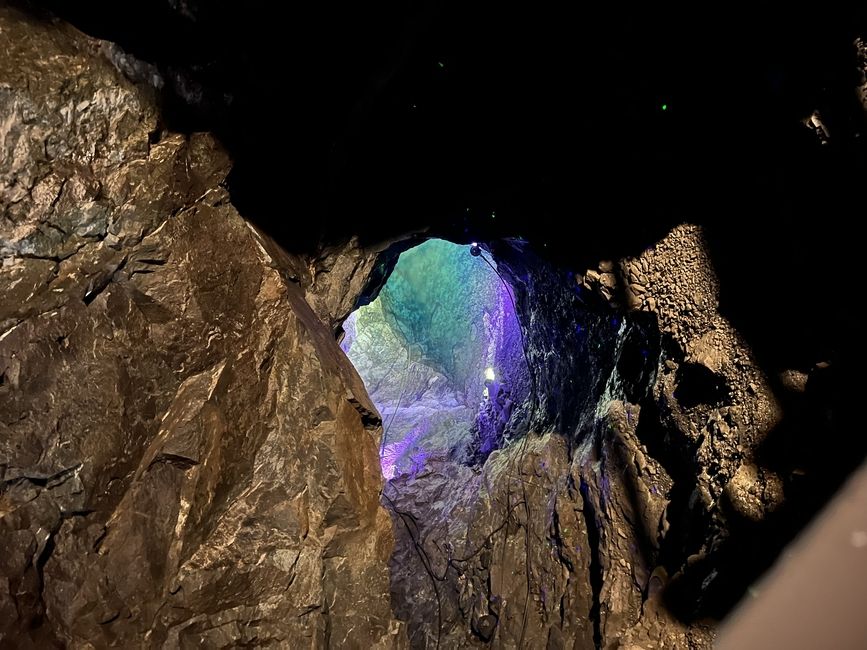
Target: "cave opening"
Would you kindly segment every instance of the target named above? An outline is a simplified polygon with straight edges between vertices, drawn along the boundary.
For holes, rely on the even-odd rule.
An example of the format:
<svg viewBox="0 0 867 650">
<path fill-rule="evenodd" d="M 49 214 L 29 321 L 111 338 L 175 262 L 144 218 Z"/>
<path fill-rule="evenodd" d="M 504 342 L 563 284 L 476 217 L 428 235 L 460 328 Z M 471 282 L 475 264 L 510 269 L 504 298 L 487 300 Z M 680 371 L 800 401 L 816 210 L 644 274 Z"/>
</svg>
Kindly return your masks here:
<svg viewBox="0 0 867 650">
<path fill-rule="evenodd" d="M 0 5 L 0 408 L 0 647 L 190 647 L 561 648 L 862 647 L 867 540 L 867 440 L 859 424 L 861 239 L 852 233 L 852 207 L 862 201 L 867 153 L 867 16 L 862 6 L 801 13 L 777 2 L 751 14 L 713 7 L 685 30 L 676 6 L 549 8 L 432 2 L 282 9 L 256 2 L 11 0 Z M 752 614 L 753 631 L 714 639 L 719 622 L 735 609 Z M 843 490 L 813 532 L 783 551 L 839 489 Z"/>
<path fill-rule="evenodd" d="M 403 252 L 377 296 L 354 311 L 344 323 L 341 347 L 360 374 L 384 421 L 379 456 L 386 481 L 400 475 L 417 473 L 431 456 L 476 466 L 526 429 L 530 382 L 522 332 L 517 317 L 514 291 L 490 254 L 480 244 L 460 245 L 441 239 L 429 239 Z"/>
<path fill-rule="evenodd" d="M 397 619 L 406 622 L 411 648 L 452 647 L 467 631 L 476 642 L 525 646 L 548 617 L 582 620 L 562 633 L 580 646 L 592 647 L 600 634 L 601 568 L 609 551 L 596 533 L 610 501 L 630 509 L 640 490 L 654 490 L 650 499 L 661 501 L 668 484 L 655 479 L 620 494 L 607 477 L 629 473 L 628 455 L 640 453 L 633 435 L 641 403 L 649 399 L 661 353 L 658 326 L 648 313 L 625 314 L 618 306 L 623 270 L 606 261 L 584 275 L 553 264 L 520 237 L 459 245 L 443 239 L 399 243 L 382 254 L 355 309 L 342 324 L 341 347 L 364 382 L 368 394 L 381 416 L 380 461 L 384 483 L 379 498 L 392 519 L 395 546 L 389 560 L 391 605 Z M 655 559 L 652 541 L 636 532 L 633 546 Z M 545 578 L 552 557 L 562 577 Z"/>
</svg>

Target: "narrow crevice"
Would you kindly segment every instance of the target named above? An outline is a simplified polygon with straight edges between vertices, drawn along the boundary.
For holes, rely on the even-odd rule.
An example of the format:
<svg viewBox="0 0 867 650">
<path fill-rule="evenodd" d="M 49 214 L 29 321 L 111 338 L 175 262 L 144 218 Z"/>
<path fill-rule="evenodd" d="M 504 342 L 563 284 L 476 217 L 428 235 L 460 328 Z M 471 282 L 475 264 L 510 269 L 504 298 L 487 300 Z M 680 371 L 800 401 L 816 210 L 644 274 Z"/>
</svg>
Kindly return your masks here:
<svg viewBox="0 0 867 650">
<path fill-rule="evenodd" d="M 35 628 L 40 626 L 44 620 L 46 608 L 45 601 L 45 589 L 44 568 L 47 562 L 53 553 L 55 548 L 55 536 L 61 526 L 59 521 L 56 526 L 50 531 L 42 549 L 40 551 L 35 559 L 34 566 L 37 575 L 38 583 L 38 601 L 36 616 L 31 622 L 31 626 Z"/>
<path fill-rule="evenodd" d="M 592 595 L 592 602 L 589 615 L 593 625 L 593 634 L 594 644 L 597 650 L 602 647 L 601 614 L 601 593 L 603 585 L 603 574 L 601 562 L 601 554 L 600 537 L 595 510 L 589 495 L 589 487 L 582 477 L 580 485 L 584 505 L 582 511 L 586 527 L 588 544 L 590 549 L 589 579 Z"/>
</svg>

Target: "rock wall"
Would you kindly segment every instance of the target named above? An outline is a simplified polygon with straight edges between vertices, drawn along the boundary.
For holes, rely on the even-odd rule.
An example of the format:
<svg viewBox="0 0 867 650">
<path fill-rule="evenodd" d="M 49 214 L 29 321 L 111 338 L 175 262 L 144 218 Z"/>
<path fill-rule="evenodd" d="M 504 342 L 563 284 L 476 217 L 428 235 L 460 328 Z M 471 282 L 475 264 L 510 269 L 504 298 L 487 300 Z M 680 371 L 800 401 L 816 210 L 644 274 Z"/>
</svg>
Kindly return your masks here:
<svg viewBox="0 0 867 650">
<path fill-rule="evenodd" d="M 494 647 L 605 648 L 711 648 L 716 621 L 757 576 L 734 558 L 733 550 L 761 533 L 757 526 L 783 503 L 783 480 L 761 462 L 758 452 L 769 431 L 780 421 L 780 407 L 751 350 L 718 310 L 718 282 L 699 226 L 679 226 L 638 257 L 605 262 L 572 280 L 539 262 L 529 269 L 505 252 L 518 293 L 537 385 L 535 428 L 541 430 L 499 452 L 477 470 L 437 461 L 422 473 L 392 481 L 384 493 L 393 512 L 398 543 L 391 565 L 397 615 L 408 621 L 412 646 L 473 647 L 490 642 Z"/>
<path fill-rule="evenodd" d="M 392 585 L 398 617 L 408 620 L 412 648 L 447 648 L 483 646 L 506 647 L 593 648 L 592 593 L 590 582 L 591 555 L 585 523 L 584 504 L 577 479 L 570 471 L 565 439 L 557 434 L 546 434 L 492 453 L 481 470 L 435 459 L 418 475 L 404 475 L 389 483 L 383 493 L 395 521 L 398 543 L 391 561 Z"/>
<path fill-rule="evenodd" d="M 376 498 L 382 482 L 376 453 L 380 423 L 359 379 L 334 340 L 331 311 L 345 309 L 341 302 L 305 301 L 317 288 L 292 282 L 310 261 L 285 255 L 238 216 L 221 184 L 228 170 L 228 158 L 209 135 L 177 135 L 160 128 L 153 89 L 130 82 L 108 60 L 118 52 L 63 25 L 0 8 L 0 299 L 0 607 L 0 642 L 22 647 L 55 643 L 72 646 L 223 647 L 276 644 L 310 647 L 400 647 L 404 634 L 390 611 L 386 561 L 392 549 L 392 525 Z M 342 277 L 376 257 L 360 255 Z"/>
<path fill-rule="evenodd" d="M 584 438 L 577 456 L 598 527 L 603 571 L 600 619 L 603 639 L 619 638 L 640 644 L 661 641 L 678 648 L 709 642 L 706 636 L 715 618 L 724 613 L 756 577 L 744 566 L 734 567 L 728 576 L 731 537 L 757 535 L 757 530 L 738 530 L 740 521 L 760 522 L 783 503 L 782 479 L 756 459 L 763 441 L 781 419 L 781 408 L 751 349 L 719 312 L 717 279 L 699 226 L 679 226 L 637 258 L 625 258 L 616 264 L 604 263 L 584 275 L 585 286 L 630 314 L 650 313 L 660 334 L 660 353 L 651 379 L 642 393 L 628 390 L 629 373 L 618 363 L 597 413 L 603 417 L 591 436 Z M 656 606 L 648 609 L 648 600 L 656 598 Z M 616 565 L 628 568 L 625 578 Z"/>
<path fill-rule="evenodd" d="M 835 445 L 813 446 L 809 437 L 839 430 L 833 393 L 844 384 L 825 363 L 787 368 L 777 379 L 765 376 L 753 351 L 720 311 L 718 281 L 702 227 L 680 225 L 661 238 L 628 227 L 606 237 L 653 245 L 637 256 L 612 255 L 576 278 L 500 239 L 491 250 L 514 287 L 532 369 L 529 433 L 474 468 L 435 457 L 417 475 L 398 478 L 383 490 L 376 452 L 382 423 L 361 382 L 334 339 L 358 299 L 373 297 L 408 241 L 368 246 L 357 238 L 288 253 L 235 212 L 224 187 L 229 158 L 210 135 L 170 133 L 159 121 L 160 71 L 62 24 L 2 7 L 0 16 L 0 388 L 0 644 L 41 647 L 292 645 L 346 647 L 502 647 L 709 648 L 716 620 L 741 596 L 762 566 L 754 557 L 773 557 L 800 521 L 798 491 L 801 457 L 784 467 L 768 461 L 768 437 L 780 428 L 782 394 L 793 404 L 805 396 L 806 425 L 784 427 L 821 470 L 809 485 L 825 489 L 838 468 Z M 283 232 L 311 234 L 310 219 L 291 216 Z M 470 232 L 461 222 L 439 233 L 459 239 Z M 606 248 L 588 236 L 582 259 Z M 836 137 L 817 114 L 818 127 L 832 149 Z M 560 255 L 574 242 L 562 236 Z"/>
</svg>

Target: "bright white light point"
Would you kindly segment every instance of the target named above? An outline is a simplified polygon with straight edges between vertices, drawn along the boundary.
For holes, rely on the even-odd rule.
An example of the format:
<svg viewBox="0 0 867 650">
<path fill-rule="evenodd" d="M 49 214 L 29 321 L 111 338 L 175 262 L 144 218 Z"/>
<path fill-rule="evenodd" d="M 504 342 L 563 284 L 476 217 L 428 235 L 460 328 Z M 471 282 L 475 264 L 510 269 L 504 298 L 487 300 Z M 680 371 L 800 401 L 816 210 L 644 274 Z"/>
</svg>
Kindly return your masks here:
<svg viewBox="0 0 867 650">
<path fill-rule="evenodd" d="M 491 381 L 495 380 L 495 376 L 494 369 L 489 367 L 485 371 L 485 379 Z"/>
<path fill-rule="evenodd" d="M 473 247 L 477 247 L 478 245 L 478 243 L 476 242 L 472 242 L 471 245 Z"/>
</svg>

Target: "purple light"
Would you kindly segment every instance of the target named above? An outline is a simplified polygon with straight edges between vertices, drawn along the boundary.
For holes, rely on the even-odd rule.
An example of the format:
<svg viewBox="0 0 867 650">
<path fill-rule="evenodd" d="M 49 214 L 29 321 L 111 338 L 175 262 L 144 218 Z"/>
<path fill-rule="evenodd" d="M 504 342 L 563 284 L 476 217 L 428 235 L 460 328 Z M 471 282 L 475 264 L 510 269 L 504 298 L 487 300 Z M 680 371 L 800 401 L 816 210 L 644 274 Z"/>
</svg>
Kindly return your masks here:
<svg viewBox="0 0 867 650">
<path fill-rule="evenodd" d="M 513 411 L 522 402 L 530 388 L 512 289 L 494 272 L 495 261 L 484 256 L 479 242 L 472 242 L 469 257 L 465 246 L 432 240 L 403 254 L 378 300 L 362 308 L 344 323 L 345 335 L 340 344 L 360 372 L 387 427 L 381 451 L 381 467 L 385 480 L 416 471 L 431 458 L 455 451 L 471 450 L 473 460 L 479 447 L 487 454 L 501 446 Z M 437 310 L 431 310 L 432 296 L 437 296 Z M 482 396 L 487 387 L 488 399 Z"/>
</svg>

